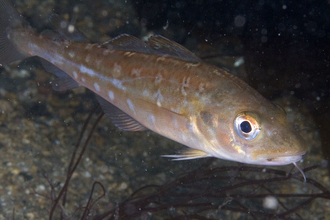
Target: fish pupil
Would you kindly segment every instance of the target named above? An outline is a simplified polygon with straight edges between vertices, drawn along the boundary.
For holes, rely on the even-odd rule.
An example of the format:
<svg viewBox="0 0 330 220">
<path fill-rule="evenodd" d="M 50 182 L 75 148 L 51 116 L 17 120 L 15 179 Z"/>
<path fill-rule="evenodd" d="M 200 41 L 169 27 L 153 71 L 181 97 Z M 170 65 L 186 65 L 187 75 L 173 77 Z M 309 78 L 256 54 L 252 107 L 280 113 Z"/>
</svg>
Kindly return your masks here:
<svg viewBox="0 0 330 220">
<path fill-rule="evenodd" d="M 241 127 L 242 132 L 247 133 L 251 132 L 252 130 L 251 124 L 247 121 L 243 121 L 240 125 L 240 129 Z"/>
</svg>

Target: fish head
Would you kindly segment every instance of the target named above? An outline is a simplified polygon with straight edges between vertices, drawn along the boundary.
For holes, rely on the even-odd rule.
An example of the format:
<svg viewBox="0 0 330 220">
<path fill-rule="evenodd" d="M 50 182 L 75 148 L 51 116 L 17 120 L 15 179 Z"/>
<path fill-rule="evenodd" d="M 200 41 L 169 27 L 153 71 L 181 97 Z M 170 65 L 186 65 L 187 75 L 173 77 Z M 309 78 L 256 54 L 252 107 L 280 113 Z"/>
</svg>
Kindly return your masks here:
<svg viewBox="0 0 330 220">
<path fill-rule="evenodd" d="M 220 114 L 215 111 L 201 111 L 199 125 L 201 126 L 199 130 L 204 138 L 208 139 L 203 150 L 215 157 L 239 162 L 248 164 L 267 165 L 285 165 L 298 162 L 307 151 L 307 146 L 303 139 L 296 130 L 293 124 L 288 118 L 285 112 L 277 106 L 269 102 L 268 106 L 252 109 L 236 106 L 238 110 L 230 110 L 224 114 Z"/>
<path fill-rule="evenodd" d="M 245 111 L 238 113 L 234 119 L 232 133 L 231 133 L 233 142 L 232 142 L 238 151 L 243 151 L 245 155 L 241 162 L 253 164 L 268 165 L 284 165 L 296 162 L 302 159 L 302 156 L 307 152 L 307 146 L 303 139 L 295 128 L 292 122 L 288 118 L 285 112 L 282 111 L 275 106 L 265 111 L 254 112 L 252 111 Z"/>
</svg>

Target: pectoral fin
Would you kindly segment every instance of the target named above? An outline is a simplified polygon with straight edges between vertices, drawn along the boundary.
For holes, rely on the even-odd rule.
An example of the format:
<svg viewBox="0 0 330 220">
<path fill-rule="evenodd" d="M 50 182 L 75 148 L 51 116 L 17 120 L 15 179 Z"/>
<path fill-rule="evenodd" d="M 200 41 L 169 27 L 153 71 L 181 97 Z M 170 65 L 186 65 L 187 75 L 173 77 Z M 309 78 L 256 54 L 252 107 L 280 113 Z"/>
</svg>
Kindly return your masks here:
<svg viewBox="0 0 330 220">
<path fill-rule="evenodd" d="M 197 159 L 200 158 L 210 157 L 213 156 L 201 150 L 193 149 L 189 149 L 182 151 L 180 154 L 176 155 L 162 155 L 162 157 L 165 157 L 174 158 L 172 159 L 176 161 L 183 160 Z"/>
</svg>

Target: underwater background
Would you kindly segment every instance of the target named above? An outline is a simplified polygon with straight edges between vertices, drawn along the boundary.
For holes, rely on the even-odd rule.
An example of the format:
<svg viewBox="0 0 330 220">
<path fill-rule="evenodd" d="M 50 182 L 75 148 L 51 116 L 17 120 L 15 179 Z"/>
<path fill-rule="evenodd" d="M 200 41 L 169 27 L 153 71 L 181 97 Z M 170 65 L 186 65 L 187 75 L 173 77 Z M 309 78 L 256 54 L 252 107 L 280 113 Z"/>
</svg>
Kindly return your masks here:
<svg viewBox="0 0 330 220">
<path fill-rule="evenodd" d="M 104 116 L 97 125 L 80 163 L 71 175 L 65 205 L 54 210 L 54 219 L 263 219 L 330 219 L 330 183 L 328 162 L 330 154 L 330 76 L 329 71 L 330 57 L 330 1 L 278 1 L 264 0 L 243 2 L 238 0 L 228 1 L 201 0 L 179 1 L 142 0 L 138 1 L 120 0 L 94 1 L 60 0 L 17 0 L 12 2 L 21 15 L 28 20 L 32 27 L 40 31 L 50 28 L 47 19 L 51 13 L 57 13 L 72 23 L 94 42 L 101 42 L 124 33 L 130 34 L 145 40 L 151 35 L 160 34 L 183 45 L 207 62 L 222 67 L 239 76 L 267 98 L 281 105 L 296 123 L 309 147 L 303 161 L 299 166 L 303 168 L 321 164 L 318 168 L 305 172 L 309 181 L 303 183 L 300 175 L 285 179 L 287 173 L 296 171 L 292 165 L 272 168 L 286 172 L 267 172 L 268 167 L 254 166 L 245 167 L 236 163 L 217 159 L 204 159 L 184 161 L 174 161 L 160 156 L 181 151 L 185 147 L 152 132 L 127 132 L 119 130 Z M 97 104 L 93 94 L 83 88 L 60 93 L 52 90 L 50 83 L 55 77 L 44 70 L 38 58 L 29 58 L 0 68 L 0 219 L 48 219 L 52 205 L 65 182 L 70 161 L 84 123 L 90 112 Z M 88 215 L 84 215 L 94 181 L 102 184 L 106 196 L 89 206 Z M 102 187 L 96 185 L 94 202 L 103 192 Z M 153 185 L 132 196 L 135 200 L 129 200 L 135 191 L 147 185 Z M 267 200 L 275 201 L 275 206 L 269 206 Z M 87 126 L 86 133 L 93 127 L 91 122 Z M 285 212 L 296 207 L 293 212 Z M 281 198 L 280 194 L 290 195 Z M 304 197 L 294 196 L 303 193 Z M 92 122 L 98 117 L 94 114 Z"/>
</svg>

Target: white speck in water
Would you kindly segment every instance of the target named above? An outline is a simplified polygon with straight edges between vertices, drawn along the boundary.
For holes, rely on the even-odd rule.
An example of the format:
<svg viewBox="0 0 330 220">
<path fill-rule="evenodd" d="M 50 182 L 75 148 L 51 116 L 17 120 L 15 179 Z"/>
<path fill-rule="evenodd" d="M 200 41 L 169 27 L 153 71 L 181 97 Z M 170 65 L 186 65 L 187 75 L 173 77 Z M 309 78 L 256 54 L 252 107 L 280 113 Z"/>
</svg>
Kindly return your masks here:
<svg viewBox="0 0 330 220">
<path fill-rule="evenodd" d="M 246 18 L 244 16 L 240 15 L 236 16 L 234 19 L 234 23 L 236 27 L 242 27 L 244 26 L 246 22 Z"/>
<path fill-rule="evenodd" d="M 240 57 L 235 61 L 234 66 L 237 67 L 242 66 L 240 65 L 244 64 L 244 57 Z"/>
<path fill-rule="evenodd" d="M 279 203 L 277 199 L 275 198 L 277 197 L 271 196 L 266 196 L 263 200 L 263 207 L 265 208 L 274 210 L 278 208 Z"/>
<path fill-rule="evenodd" d="M 68 26 L 68 31 L 69 33 L 73 33 L 75 30 L 75 26 L 71 24 L 69 25 Z"/>
<path fill-rule="evenodd" d="M 84 174 L 85 178 L 91 178 L 91 173 L 87 171 L 86 170 Z"/>
</svg>

